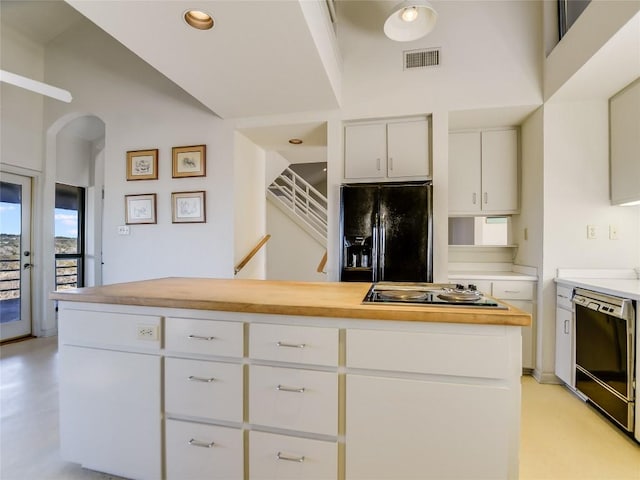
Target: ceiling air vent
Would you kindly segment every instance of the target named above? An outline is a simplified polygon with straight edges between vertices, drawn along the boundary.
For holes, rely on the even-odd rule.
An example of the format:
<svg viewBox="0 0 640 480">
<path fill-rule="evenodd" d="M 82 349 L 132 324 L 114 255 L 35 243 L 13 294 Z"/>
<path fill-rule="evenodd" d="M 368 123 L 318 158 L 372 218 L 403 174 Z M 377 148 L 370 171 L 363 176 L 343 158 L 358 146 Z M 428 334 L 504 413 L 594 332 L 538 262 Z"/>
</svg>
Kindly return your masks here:
<svg viewBox="0 0 640 480">
<path fill-rule="evenodd" d="M 432 48 L 430 49 L 426 49 L 407 51 L 404 52 L 404 70 L 436 66 L 440 64 L 440 48 Z"/>
</svg>

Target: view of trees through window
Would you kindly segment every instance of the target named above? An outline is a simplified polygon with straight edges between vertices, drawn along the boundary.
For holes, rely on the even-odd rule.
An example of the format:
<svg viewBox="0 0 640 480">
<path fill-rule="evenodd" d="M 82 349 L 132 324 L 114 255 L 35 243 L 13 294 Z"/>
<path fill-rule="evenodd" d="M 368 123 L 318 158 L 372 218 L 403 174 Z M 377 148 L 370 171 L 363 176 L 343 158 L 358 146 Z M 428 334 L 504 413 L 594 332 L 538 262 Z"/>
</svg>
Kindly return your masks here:
<svg viewBox="0 0 640 480">
<path fill-rule="evenodd" d="M 84 285 L 83 259 L 84 249 L 83 229 L 84 221 L 84 188 L 60 184 L 56 184 L 55 219 L 55 246 L 56 268 L 56 289 L 60 289 L 80 287 Z"/>
</svg>

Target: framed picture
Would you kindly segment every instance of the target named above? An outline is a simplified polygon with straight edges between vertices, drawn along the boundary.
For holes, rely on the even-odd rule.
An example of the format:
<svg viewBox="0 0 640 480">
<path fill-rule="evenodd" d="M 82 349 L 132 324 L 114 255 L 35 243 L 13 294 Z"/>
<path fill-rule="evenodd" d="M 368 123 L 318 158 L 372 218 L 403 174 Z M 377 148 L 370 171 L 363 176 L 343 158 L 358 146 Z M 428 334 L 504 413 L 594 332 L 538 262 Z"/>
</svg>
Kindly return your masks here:
<svg viewBox="0 0 640 480">
<path fill-rule="evenodd" d="M 194 146 L 174 147 L 172 148 L 173 156 L 173 178 L 205 176 L 206 174 L 206 145 L 198 145 Z"/>
<path fill-rule="evenodd" d="M 125 224 L 156 224 L 156 194 L 142 194 L 138 195 L 125 195 Z"/>
<path fill-rule="evenodd" d="M 148 150 L 127 151 L 127 180 L 153 180 L 158 179 L 158 149 L 152 149 Z"/>
<path fill-rule="evenodd" d="M 205 191 L 193 191 L 189 192 L 172 192 L 172 223 L 202 223 L 206 222 L 205 202 Z"/>
</svg>

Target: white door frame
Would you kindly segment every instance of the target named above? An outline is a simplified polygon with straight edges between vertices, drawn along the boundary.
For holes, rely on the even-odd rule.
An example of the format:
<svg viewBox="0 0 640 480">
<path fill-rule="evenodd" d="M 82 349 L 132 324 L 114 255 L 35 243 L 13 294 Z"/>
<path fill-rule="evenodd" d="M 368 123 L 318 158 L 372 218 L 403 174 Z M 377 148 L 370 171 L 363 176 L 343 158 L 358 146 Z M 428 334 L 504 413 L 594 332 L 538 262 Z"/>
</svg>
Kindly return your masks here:
<svg viewBox="0 0 640 480">
<path fill-rule="evenodd" d="M 33 196 L 33 182 L 31 177 L 17 174 L 3 172 L 1 181 L 21 186 L 21 223 L 19 257 L 19 277 L 20 301 L 19 320 L 10 321 L 0 324 L 0 341 L 31 335 L 33 330 L 32 325 L 32 298 L 31 294 L 32 278 L 32 270 L 34 263 L 34 258 L 31 245 L 32 240 Z"/>
</svg>

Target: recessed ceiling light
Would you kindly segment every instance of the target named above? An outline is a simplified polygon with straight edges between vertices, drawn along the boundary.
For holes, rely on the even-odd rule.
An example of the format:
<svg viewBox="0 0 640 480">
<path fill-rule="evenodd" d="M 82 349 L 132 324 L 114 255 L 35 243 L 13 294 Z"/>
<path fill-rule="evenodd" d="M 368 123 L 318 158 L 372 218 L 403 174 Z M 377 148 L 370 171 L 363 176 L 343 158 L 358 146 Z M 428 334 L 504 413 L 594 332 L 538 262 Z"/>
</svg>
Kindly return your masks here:
<svg viewBox="0 0 640 480">
<path fill-rule="evenodd" d="M 207 30 L 213 28 L 214 24 L 213 17 L 205 12 L 197 10 L 189 10 L 184 13 L 183 17 L 185 22 L 190 26 L 196 29 L 203 30 Z"/>
<path fill-rule="evenodd" d="M 303 143 L 304 142 L 300 139 L 296 138 L 289 139 L 288 143 L 295 145 L 299 145 Z"/>
</svg>

